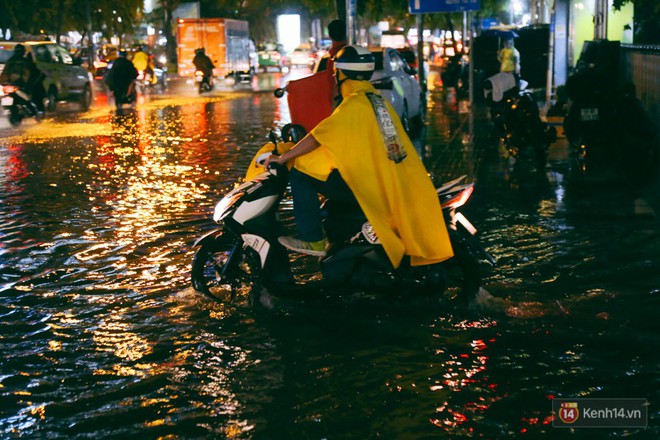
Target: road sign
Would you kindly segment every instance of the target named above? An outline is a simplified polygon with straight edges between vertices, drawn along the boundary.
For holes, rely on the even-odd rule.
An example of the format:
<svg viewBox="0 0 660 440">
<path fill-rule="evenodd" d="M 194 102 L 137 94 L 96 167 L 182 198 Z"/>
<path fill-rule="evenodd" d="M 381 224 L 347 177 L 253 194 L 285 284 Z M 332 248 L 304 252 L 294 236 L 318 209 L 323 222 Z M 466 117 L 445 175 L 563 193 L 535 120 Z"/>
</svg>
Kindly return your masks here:
<svg viewBox="0 0 660 440">
<path fill-rule="evenodd" d="M 441 12 L 450 12 L 473 11 L 480 9 L 480 0 L 409 0 L 410 8 L 410 12 L 414 14 Z"/>
</svg>

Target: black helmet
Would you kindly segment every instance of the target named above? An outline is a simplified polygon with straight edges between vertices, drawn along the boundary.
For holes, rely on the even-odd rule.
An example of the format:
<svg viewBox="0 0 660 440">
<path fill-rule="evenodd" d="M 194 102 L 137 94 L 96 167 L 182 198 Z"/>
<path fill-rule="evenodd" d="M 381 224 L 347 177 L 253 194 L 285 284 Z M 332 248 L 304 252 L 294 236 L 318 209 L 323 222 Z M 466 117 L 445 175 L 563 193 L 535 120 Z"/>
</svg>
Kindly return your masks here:
<svg viewBox="0 0 660 440">
<path fill-rule="evenodd" d="M 22 44 L 17 44 L 14 48 L 14 52 L 21 55 L 25 54 L 26 50 L 25 46 Z"/>
<path fill-rule="evenodd" d="M 205 49 L 202 47 L 203 48 L 199 48 L 195 49 L 195 54 L 205 54 Z"/>
<path fill-rule="evenodd" d="M 375 64 L 375 59 L 372 53 L 367 49 L 358 45 L 349 45 L 340 50 L 335 57 L 334 62 L 334 67 L 345 74 L 347 78 L 355 80 L 369 80 L 374 72 Z"/>
</svg>

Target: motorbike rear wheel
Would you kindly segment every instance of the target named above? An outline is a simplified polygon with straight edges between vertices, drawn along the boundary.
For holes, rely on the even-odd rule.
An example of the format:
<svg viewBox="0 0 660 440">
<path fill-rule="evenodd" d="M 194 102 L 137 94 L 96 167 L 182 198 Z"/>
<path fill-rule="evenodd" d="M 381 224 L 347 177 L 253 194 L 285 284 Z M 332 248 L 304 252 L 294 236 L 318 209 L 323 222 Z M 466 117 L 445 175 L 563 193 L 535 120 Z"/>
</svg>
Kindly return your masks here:
<svg viewBox="0 0 660 440">
<path fill-rule="evenodd" d="M 13 106 L 10 110 L 9 121 L 12 127 L 17 127 L 21 124 L 23 117 L 22 113 L 21 115 L 21 111 L 17 106 Z"/>
<path fill-rule="evenodd" d="M 225 302 L 233 300 L 237 296 L 247 296 L 254 284 L 260 280 L 260 267 L 258 256 L 250 249 L 243 249 L 243 242 L 239 239 L 232 240 L 223 235 L 212 241 L 206 242 L 198 249 L 193 258 L 191 276 L 192 285 L 195 290 L 200 292 L 219 302 Z"/>
<path fill-rule="evenodd" d="M 468 304 L 475 299 L 479 291 L 481 284 L 481 279 L 478 261 L 471 249 L 465 237 L 456 231 L 450 230 L 450 238 L 452 246 L 454 252 L 454 256 L 445 262 L 440 263 L 443 267 L 445 278 L 445 290 L 457 297 L 463 303 Z"/>
</svg>

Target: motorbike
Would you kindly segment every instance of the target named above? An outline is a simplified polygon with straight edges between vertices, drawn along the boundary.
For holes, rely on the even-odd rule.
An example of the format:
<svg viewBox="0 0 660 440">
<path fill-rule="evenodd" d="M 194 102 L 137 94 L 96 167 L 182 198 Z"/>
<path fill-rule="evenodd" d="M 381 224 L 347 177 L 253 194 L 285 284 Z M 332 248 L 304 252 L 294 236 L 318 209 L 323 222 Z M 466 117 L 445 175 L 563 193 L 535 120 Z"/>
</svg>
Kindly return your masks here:
<svg viewBox="0 0 660 440">
<path fill-rule="evenodd" d="M 306 292 L 337 288 L 355 288 L 363 291 L 425 293 L 438 297 L 449 290 L 462 302 L 469 303 L 477 294 L 480 288 L 480 258 L 494 265 L 496 260 L 479 244 L 476 229 L 460 210 L 469 199 L 474 189 L 474 183 L 463 183 L 465 175 L 442 185 L 437 190 L 454 253 L 453 257 L 441 263 L 423 266 L 411 266 L 405 257 L 399 269 L 393 267 L 371 226 L 362 212 L 327 200 L 323 203 L 324 226 L 330 245 L 326 254 L 319 262 L 322 279 L 298 283 L 292 273 L 288 251 L 277 240 L 283 233 L 282 207 L 288 185 L 288 167 L 272 164 L 269 168 L 230 191 L 216 204 L 213 217 L 218 227 L 198 238 L 194 244 L 196 251 L 192 260 L 191 281 L 194 289 L 218 301 L 233 300 L 238 295 L 247 295 L 257 284 L 277 295 L 286 297 L 300 287 L 306 288 Z M 262 165 L 269 154 L 279 154 L 276 136 L 271 132 L 270 138 L 273 148 L 252 161 Z"/>
<path fill-rule="evenodd" d="M 489 100 L 491 120 L 494 126 L 494 134 L 504 145 L 510 156 L 517 160 L 522 159 L 532 160 L 536 167 L 540 171 L 545 169 L 549 147 L 552 142 L 556 141 L 556 129 L 541 120 L 538 106 L 534 97 L 526 88 L 527 83 L 523 80 L 519 80 L 510 73 L 501 73 L 484 80 L 484 93 Z M 501 93 L 501 99 L 495 94 L 496 83 L 503 79 Z"/>
<path fill-rule="evenodd" d="M 138 76 L 135 81 L 135 87 L 138 94 L 144 94 L 151 90 L 154 84 L 154 78 L 155 80 L 154 74 L 150 72 L 145 70 L 138 70 Z"/>
<path fill-rule="evenodd" d="M 28 93 L 19 87 L 14 85 L 5 85 L 0 88 L 2 92 L 1 101 L 2 108 L 9 108 L 9 121 L 12 126 L 16 127 L 20 125 L 24 118 L 29 117 L 33 117 L 38 118 L 38 112 Z"/>
<path fill-rule="evenodd" d="M 135 81 L 136 89 L 139 94 L 145 94 L 157 89 L 164 92 L 167 88 L 167 81 L 166 70 L 155 66 L 152 71 L 138 70 L 138 76 Z"/>
<path fill-rule="evenodd" d="M 205 75 L 200 69 L 195 72 L 195 82 L 197 85 L 199 94 L 201 94 L 208 91 L 212 91 L 214 86 L 213 75 Z"/>
</svg>

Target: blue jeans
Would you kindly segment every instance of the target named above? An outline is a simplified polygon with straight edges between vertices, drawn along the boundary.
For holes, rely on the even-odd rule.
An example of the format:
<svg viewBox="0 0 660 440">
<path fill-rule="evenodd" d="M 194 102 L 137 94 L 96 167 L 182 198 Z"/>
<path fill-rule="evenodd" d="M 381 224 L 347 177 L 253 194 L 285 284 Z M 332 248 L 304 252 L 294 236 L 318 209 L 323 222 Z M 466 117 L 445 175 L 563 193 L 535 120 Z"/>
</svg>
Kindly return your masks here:
<svg viewBox="0 0 660 440">
<path fill-rule="evenodd" d="M 292 167 L 289 177 L 291 187 L 298 238 L 304 241 L 318 241 L 324 239 L 324 234 L 319 201 L 318 195 L 319 193 L 330 199 L 335 200 L 340 203 L 359 205 L 352 192 L 337 170 L 332 171 L 325 182 L 314 178 L 297 170 Z"/>
</svg>

